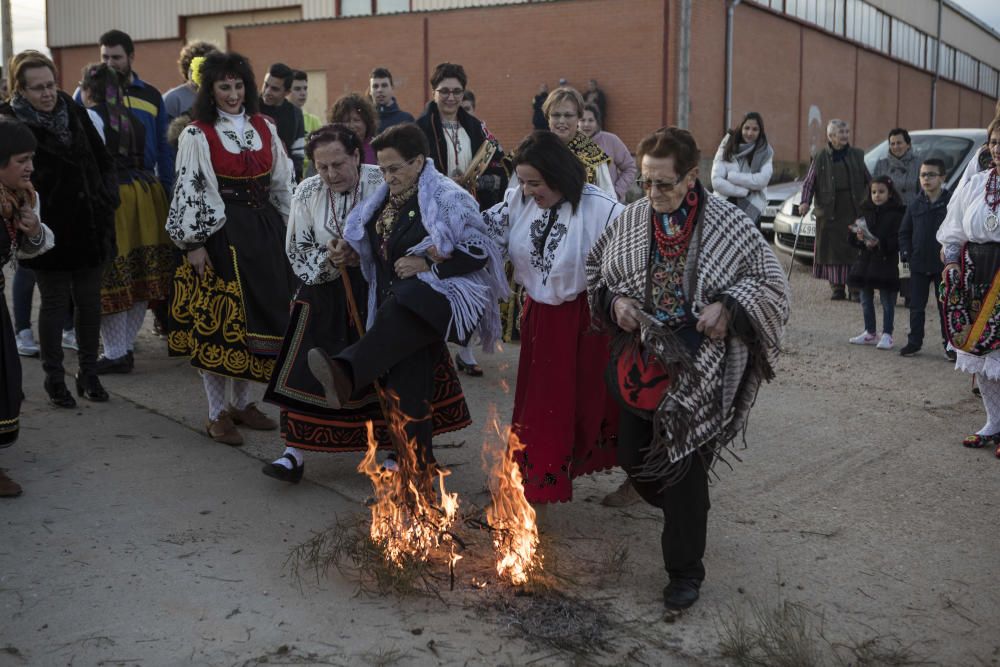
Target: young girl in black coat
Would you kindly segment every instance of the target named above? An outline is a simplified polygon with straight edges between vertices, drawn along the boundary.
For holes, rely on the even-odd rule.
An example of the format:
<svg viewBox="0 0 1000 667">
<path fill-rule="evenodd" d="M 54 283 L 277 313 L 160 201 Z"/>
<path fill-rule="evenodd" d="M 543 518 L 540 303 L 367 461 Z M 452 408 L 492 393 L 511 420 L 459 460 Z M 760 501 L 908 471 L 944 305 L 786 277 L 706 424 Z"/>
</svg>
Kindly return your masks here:
<svg viewBox="0 0 1000 667">
<path fill-rule="evenodd" d="M 898 254 L 898 232 L 905 208 L 889 176 L 878 176 L 871 181 L 867 197 L 860 207 L 868 230 L 875 238 L 868 237 L 853 224 L 850 228 L 850 243 L 859 249 L 857 257 L 849 272 L 847 282 L 849 287 L 859 290 L 865 329 L 858 335 L 850 339 L 849 343 L 861 345 L 876 345 L 877 349 L 888 350 L 893 348 L 893 332 L 895 304 L 899 289 Z M 879 290 L 883 313 L 883 334 L 878 338 L 874 302 L 874 291 Z"/>
</svg>

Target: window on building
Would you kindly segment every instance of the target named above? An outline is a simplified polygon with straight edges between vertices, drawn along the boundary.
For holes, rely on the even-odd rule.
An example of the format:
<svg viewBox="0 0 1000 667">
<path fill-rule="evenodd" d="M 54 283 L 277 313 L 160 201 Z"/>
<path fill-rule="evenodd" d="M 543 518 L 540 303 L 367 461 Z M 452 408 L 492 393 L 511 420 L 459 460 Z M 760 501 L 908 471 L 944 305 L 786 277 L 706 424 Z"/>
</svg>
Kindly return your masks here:
<svg viewBox="0 0 1000 667">
<path fill-rule="evenodd" d="M 976 59 L 961 51 L 956 51 L 955 56 L 955 72 L 954 79 L 963 84 L 972 88 L 978 88 L 979 80 L 979 64 Z"/>
<path fill-rule="evenodd" d="M 891 55 L 903 61 L 921 68 L 925 67 L 926 47 L 926 35 L 907 23 L 894 18 L 891 21 Z"/>
<path fill-rule="evenodd" d="M 376 7 L 376 11 L 380 14 L 406 12 L 410 10 L 410 0 L 377 0 Z"/>
<path fill-rule="evenodd" d="M 347 16 L 370 15 L 372 12 L 372 0 L 340 0 L 340 16 Z"/>
<path fill-rule="evenodd" d="M 884 52 L 888 52 L 890 23 L 888 15 L 861 0 L 847 0 L 845 11 L 845 36 L 867 47 Z"/>
<path fill-rule="evenodd" d="M 996 69 L 980 63 L 979 72 L 979 90 L 984 93 L 993 97 L 1000 97 L 1000 91 L 998 91 L 998 85 L 1000 85 L 1000 72 Z"/>
</svg>

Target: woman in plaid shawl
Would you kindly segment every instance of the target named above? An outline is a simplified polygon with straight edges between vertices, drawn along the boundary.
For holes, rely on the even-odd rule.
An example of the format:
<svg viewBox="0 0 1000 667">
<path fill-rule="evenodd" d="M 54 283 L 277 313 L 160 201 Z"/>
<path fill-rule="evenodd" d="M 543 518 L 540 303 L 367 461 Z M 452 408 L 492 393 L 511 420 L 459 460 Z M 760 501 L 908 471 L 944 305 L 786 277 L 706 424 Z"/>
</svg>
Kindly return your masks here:
<svg viewBox="0 0 1000 667">
<path fill-rule="evenodd" d="M 775 255 L 741 209 L 720 198 L 708 196 L 698 180 L 699 150 L 690 132 L 668 126 L 642 140 L 636 154 L 642 170 L 639 182 L 648 196 L 632 204 L 605 230 L 586 262 L 590 310 L 613 334 L 611 362 L 605 379 L 622 407 L 617 456 L 642 498 L 664 511 L 663 554 L 669 582 L 663 592 L 666 609 L 676 612 L 695 603 L 706 571 L 703 565 L 709 504 L 708 471 L 715 456 L 741 432 L 762 380 L 770 380 L 789 306 L 788 285 Z"/>
</svg>

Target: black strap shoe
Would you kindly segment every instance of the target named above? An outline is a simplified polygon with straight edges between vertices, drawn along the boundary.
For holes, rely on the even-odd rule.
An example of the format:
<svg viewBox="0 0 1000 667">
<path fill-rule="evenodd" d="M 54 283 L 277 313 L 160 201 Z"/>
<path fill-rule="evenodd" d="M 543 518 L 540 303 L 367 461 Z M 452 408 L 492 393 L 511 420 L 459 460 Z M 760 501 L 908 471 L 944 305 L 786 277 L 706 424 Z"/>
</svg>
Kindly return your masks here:
<svg viewBox="0 0 1000 667">
<path fill-rule="evenodd" d="M 286 467 L 275 462 L 265 464 L 262 469 L 262 473 L 270 477 L 283 481 L 295 484 L 299 483 L 303 477 L 305 464 L 297 465 L 296 460 L 290 454 L 284 454 L 281 458 L 286 459 L 291 463 L 292 468 Z"/>
<path fill-rule="evenodd" d="M 131 372 L 134 366 L 134 360 L 132 360 L 131 353 L 129 353 L 118 358 L 112 358 L 101 356 L 95 364 L 94 371 L 97 375 L 114 374 L 126 374 Z"/>
</svg>

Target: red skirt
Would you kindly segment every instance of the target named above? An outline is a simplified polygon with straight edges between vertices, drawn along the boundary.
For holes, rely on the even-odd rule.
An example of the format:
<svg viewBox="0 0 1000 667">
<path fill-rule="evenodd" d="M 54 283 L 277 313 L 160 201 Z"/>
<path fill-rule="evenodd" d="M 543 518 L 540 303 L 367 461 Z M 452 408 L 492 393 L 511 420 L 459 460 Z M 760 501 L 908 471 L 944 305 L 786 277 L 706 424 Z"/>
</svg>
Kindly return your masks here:
<svg viewBox="0 0 1000 667">
<path fill-rule="evenodd" d="M 572 479 L 581 475 L 615 467 L 619 408 L 607 391 L 603 375 L 609 360 L 609 337 L 593 332 L 586 293 L 556 307 L 525 299 L 521 325 L 521 346 L 511 431 L 526 446 L 517 458 L 525 481 L 525 497 L 532 503 L 564 502 L 572 499 Z"/>
</svg>

